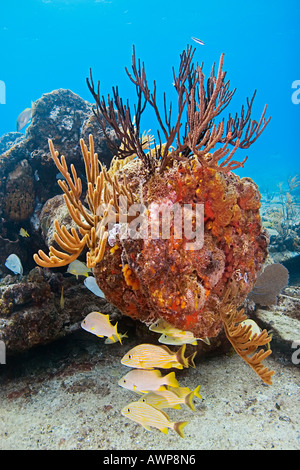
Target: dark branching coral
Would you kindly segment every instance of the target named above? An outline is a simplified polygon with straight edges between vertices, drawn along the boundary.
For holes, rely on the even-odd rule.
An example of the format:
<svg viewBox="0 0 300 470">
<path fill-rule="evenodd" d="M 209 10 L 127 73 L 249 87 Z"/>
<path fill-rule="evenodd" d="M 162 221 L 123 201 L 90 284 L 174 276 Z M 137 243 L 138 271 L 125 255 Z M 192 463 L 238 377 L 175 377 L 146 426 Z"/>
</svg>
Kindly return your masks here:
<svg viewBox="0 0 300 470">
<path fill-rule="evenodd" d="M 132 73 L 126 72 L 136 87 L 138 100 L 132 115 L 127 101 L 125 105 L 114 87 L 112 98 L 100 97 L 99 82 L 96 89 L 91 75 L 87 82 L 96 102 L 95 114 L 115 156 L 108 171 L 99 161 L 90 135 L 89 150 L 81 139 L 81 148 L 85 164 L 88 186 L 85 201 L 82 197 L 81 182 L 73 165 L 69 172 L 65 157 L 59 158 L 50 140 L 51 153 L 54 161 L 66 181 L 59 181 L 69 211 L 78 228 L 69 232 L 56 221 L 56 241 L 63 251 L 51 247 L 49 256 L 41 251 L 34 257 L 37 264 L 47 267 L 64 266 L 77 257 L 87 247 L 87 262 L 107 299 L 123 313 L 148 324 L 161 317 L 178 328 L 191 331 L 198 337 L 215 337 L 224 328 L 229 340 L 244 360 L 269 384 L 271 376 L 260 363 L 269 353 L 254 353 L 270 341 L 266 333 L 254 340 L 249 329 L 239 326 L 245 316 L 237 310 L 253 287 L 267 255 L 268 240 L 262 227 L 259 213 L 260 195 L 257 186 L 248 178 L 241 179 L 231 171 L 244 165 L 246 158 L 241 162 L 232 159 L 238 148 L 248 148 L 264 130 L 270 119 L 265 120 L 266 106 L 259 121 L 251 120 L 251 111 L 255 93 L 240 114 L 216 124 L 215 120 L 231 101 L 234 91 L 229 91 L 229 81 L 225 82 L 222 54 L 216 76 L 213 68 L 205 86 L 202 66 L 192 64 L 194 51 L 189 47 L 182 53 L 178 75 L 173 70 L 175 87 L 178 97 L 176 122 L 172 124 L 171 105 L 169 111 L 165 95 L 163 114 L 158 110 L 155 83 L 152 93 L 147 82 L 144 65 L 136 61 L 134 49 L 132 59 Z M 170 217 L 168 237 L 163 237 L 158 208 L 170 208 L 176 205 L 189 207 L 188 215 L 195 229 L 194 210 L 198 204 L 204 209 L 204 245 L 191 251 L 188 247 L 190 240 L 186 234 L 178 234 L 174 214 Z M 121 237 L 122 215 L 126 214 L 129 223 L 132 202 L 146 205 L 145 229 L 152 229 L 153 222 L 159 237 Z M 157 144 L 140 132 L 142 114 L 147 104 L 153 108 L 160 127 Z M 121 143 L 119 148 L 106 131 L 107 123 L 112 127 Z"/>
<path fill-rule="evenodd" d="M 221 55 L 217 76 L 215 76 L 215 64 L 213 65 L 205 90 L 203 67 L 191 62 L 195 51 L 189 46 L 181 55 L 178 75 L 173 68 L 174 85 L 178 95 L 176 123 L 172 125 L 172 104 L 168 109 L 166 97 L 164 93 L 164 112 L 162 116 L 157 105 L 155 80 L 152 93 L 148 85 L 144 66 L 139 60 L 137 65 L 133 46 L 132 65 L 132 74 L 126 69 L 127 74 L 136 87 L 138 101 L 135 107 L 135 125 L 132 118 L 128 102 L 124 104 L 118 93 L 118 88 L 113 88 L 113 98 L 100 96 L 100 83 L 95 87 L 91 72 L 87 84 L 96 102 L 96 116 L 104 133 L 108 122 L 114 130 L 123 144 L 123 149 L 117 148 L 115 143 L 107 132 L 106 137 L 111 148 L 120 159 L 136 153 L 150 170 L 159 164 L 161 173 L 174 160 L 186 161 L 193 155 L 197 156 L 202 165 L 226 172 L 243 166 L 247 157 L 241 162 L 232 161 L 233 156 L 238 148 L 246 149 L 260 136 L 271 118 L 265 119 L 266 105 L 259 121 L 251 120 L 251 112 L 256 90 L 250 101 L 247 97 L 247 112 L 243 106 L 240 115 L 236 114 L 234 118 L 230 115 L 226 123 L 223 119 L 217 126 L 214 121 L 229 104 L 235 91 L 229 91 L 229 81 L 225 82 L 226 72 L 222 71 L 224 54 Z M 140 125 L 141 117 L 147 103 L 152 106 L 161 130 L 158 129 L 159 145 L 155 147 L 155 153 L 149 155 L 142 147 L 140 136 Z M 186 108 L 187 122 L 183 126 L 183 115 Z M 220 148 L 209 153 L 218 144 L 223 144 Z M 162 144 L 160 135 L 162 131 L 165 144 Z M 229 145 L 234 146 L 229 153 Z"/>
</svg>

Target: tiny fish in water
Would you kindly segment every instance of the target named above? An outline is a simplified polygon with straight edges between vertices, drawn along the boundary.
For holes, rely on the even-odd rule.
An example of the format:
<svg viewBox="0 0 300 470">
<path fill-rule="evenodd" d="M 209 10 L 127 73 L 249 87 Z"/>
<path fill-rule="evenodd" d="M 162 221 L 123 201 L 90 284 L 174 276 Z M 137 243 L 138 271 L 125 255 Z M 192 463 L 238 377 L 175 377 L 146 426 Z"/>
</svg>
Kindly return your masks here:
<svg viewBox="0 0 300 470">
<path fill-rule="evenodd" d="M 23 237 L 30 237 L 29 233 L 23 228 L 21 228 L 19 232 L 19 235 Z"/>
<path fill-rule="evenodd" d="M 201 40 L 197 38 L 193 37 L 190 38 L 195 41 L 197 44 L 201 45 L 205 45 L 205 43 Z"/>
<path fill-rule="evenodd" d="M 60 305 L 61 309 L 63 309 L 65 304 L 65 300 L 63 294 L 64 286 L 62 286 L 61 290 Z"/>
<path fill-rule="evenodd" d="M 109 315 L 105 315 L 99 312 L 94 311 L 89 313 L 81 323 L 81 327 L 85 330 L 99 337 L 108 337 L 113 343 L 118 341 L 122 344 L 121 338 L 117 330 L 117 323 L 113 326 L 110 321 Z"/>
<path fill-rule="evenodd" d="M 15 273 L 13 274 L 18 274 L 23 275 L 23 269 L 21 261 L 19 257 L 15 254 L 12 254 L 8 256 L 5 262 L 5 266 L 13 272 Z"/>
<path fill-rule="evenodd" d="M 84 281 L 84 285 L 93 293 L 97 296 L 103 298 L 105 298 L 105 296 L 97 284 L 96 279 L 92 276 L 88 276 Z"/>
<path fill-rule="evenodd" d="M 189 423 L 187 421 L 175 422 L 171 422 L 167 414 L 146 403 L 138 402 L 132 402 L 124 407 L 121 412 L 122 415 L 142 425 L 146 430 L 151 431 L 151 427 L 157 428 L 161 431 L 166 434 L 168 433 L 168 429 L 172 429 L 177 432 L 180 437 L 184 438 L 183 427 Z"/>
<path fill-rule="evenodd" d="M 76 276 L 77 280 L 78 278 L 78 276 L 85 276 L 87 277 L 89 272 L 92 272 L 92 269 L 87 267 L 85 263 L 84 263 L 80 261 L 76 260 L 72 262 L 68 265 L 68 267 L 67 272 Z"/>
<path fill-rule="evenodd" d="M 188 360 L 183 356 L 187 345 L 184 345 L 175 353 L 170 350 L 167 346 L 162 346 L 144 343 L 136 346 L 126 353 L 121 360 L 121 363 L 129 367 L 133 367 L 141 369 L 166 368 L 173 368 L 183 369 L 184 367 L 188 367 Z"/>
<path fill-rule="evenodd" d="M 17 130 L 18 132 L 24 128 L 31 120 L 32 114 L 32 109 L 30 108 L 26 108 L 25 110 L 20 113 L 17 119 Z"/>
<path fill-rule="evenodd" d="M 154 392 L 150 392 L 142 396 L 139 400 L 141 402 L 147 403 L 154 406 L 158 409 L 170 408 L 177 409 L 181 408 L 180 404 L 185 404 L 193 410 L 191 411 L 196 411 L 193 402 L 194 395 L 202 399 L 201 395 L 199 393 L 200 385 L 194 389 L 196 390 L 190 391 L 185 395 L 180 395 L 175 392 L 170 390 L 166 390 Z"/>
<path fill-rule="evenodd" d="M 173 387 L 178 387 L 179 385 L 177 379 L 176 381 L 175 372 L 171 372 L 163 377 L 159 370 L 146 370 L 134 369 L 130 371 L 117 382 L 122 387 L 134 391 L 138 393 L 146 393 L 149 391 L 162 390 L 166 389 L 165 384 Z"/>
</svg>

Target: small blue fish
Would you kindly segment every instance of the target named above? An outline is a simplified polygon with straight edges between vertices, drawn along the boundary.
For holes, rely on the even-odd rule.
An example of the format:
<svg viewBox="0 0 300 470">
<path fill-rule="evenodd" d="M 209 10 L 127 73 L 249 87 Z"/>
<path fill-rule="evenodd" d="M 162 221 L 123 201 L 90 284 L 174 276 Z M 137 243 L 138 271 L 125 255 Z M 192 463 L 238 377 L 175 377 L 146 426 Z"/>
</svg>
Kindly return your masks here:
<svg viewBox="0 0 300 470">
<path fill-rule="evenodd" d="M 31 108 L 27 108 L 22 112 L 19 115 L 17 119 L 17 129 L 18 133 L 20 131 L 25 127 L 26 127 L 31 120 L 32 116 L 32 106 Z"/>
<path fill-rule="evenodd" d="M 201 45 L 205 45 L 205 43 L 201 40 L 197 38 L 193 37 L 190 38 L 195 41 L 197 44 Z"/>
<path fill-rule="evenodd" d="M 5 266 L 15 274 L 20 274 L 22 277 L 23 273 L 23 268 L 19 257 L 15 254 L 10 254 L 12 255 L 9 255 L 5 262 Z"/>
<path fill-rule="evenodd" d="M 92 276 L 88 276 L 84 281 L 84 285 L 92 292 L 97 296 L 103 298 L 105 298 L 105 296 L 97 284 L 96 279 Z"/>
</svg>

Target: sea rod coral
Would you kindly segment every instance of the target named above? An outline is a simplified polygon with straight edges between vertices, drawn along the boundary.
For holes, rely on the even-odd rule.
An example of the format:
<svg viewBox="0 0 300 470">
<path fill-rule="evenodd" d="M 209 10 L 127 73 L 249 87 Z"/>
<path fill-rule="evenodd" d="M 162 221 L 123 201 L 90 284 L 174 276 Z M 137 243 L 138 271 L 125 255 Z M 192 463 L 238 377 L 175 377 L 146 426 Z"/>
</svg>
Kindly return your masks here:
<svg viewBox="0 0 300 470">
<path fill-rule="evenodd" d="M 128 102 L 124 103 L 120 97 L 117 88 L 113 88 L 113 96 L 106 99 L 100 95 L 100 86 L 95 87 L 91 73 L 87 81 L 96 103 L 94 112 L 114 156 L 109 169 L 101 164 L 94 150 L 93 137 L 89 137 L 89 149 L 81 139 L 81 148 L 85 164 L 87 183 L 86 198 L 82 196 L 82 183 L 72 164 L 69 170 L 64 156 L 59 157 L 50 139 L 49 144 L 52 158 L 65 179 L 59 182 L 70 214 L 79 229 L 72 228 L 70 233 L 55 220 L 55 240 L 63 252 L 51 246 L 49 256 L 40 250 L 34 257 L 37 264 L 44 267 L 59 267 L 67 265 L 87 249 L 86 260 L 107 300 L 116 306 L 122 313 L 149 325 L 160 318 L 181 329 L 192 331 L 196 337 L 209 338 L 217 336 L 223 328 L 233 347 L 266 383 L 271 383 L 272 372 L 260 363 L 271 351 L 262 349 L 271 340 L 265 331 L 253 336 L 248 326 L 240 326 L 245 317 L 238 309 L 253 287 L 267 255 L 268 238 L 262 227 L 259 213 L 260 195 L 257 185 L 249 178 L 241 178 L 232 171 L 243 166 L 247 158 L 242 161 L 232 160 L 237 149 L 247 149 L 261 134 L 270 120 L 265 118 L 266 105 L 258 122 L 250 118 L 255 93 L 240 113 L 216 123 L 216 119 L 229 104 L 235 91 L 230 91 L 223 69 L 224 53 L 220 59 L 217 75 L 214 64 L 205 85 L 203 67 L 193 62 L 194 50 L 188 46 L 181 55 L 178 74 L 173 68 L 174 87 L 178 95 L 176 119 L 173 124 L 172 105 L 168 106 L 165 94 L 162 114 L 158 108 L 156 82 L 151 91 L 148 85 L 144 64 L 136 60 L 134 48 L 132 58 L 132 72 L 126 71 L 136 88 L 137 102 L 132 115 Z M 141 117 L 147 105 L 153 109 L 160 128 L 157 132 L 158 143 L 151 137 L 141 133 Z M 197 209 L 202 217 L 203 243 L 192 245 L 191 239 L 197 228 Z M 189 222 L 190 231 L 179 231 L 174 207 L 185 208 L 178 219 Z M 114 130 L 117 140 L 105 131 L 108 123 Z M 167 237 L 161 225 L 166 219 L 168 223 Z M 129 231 L 133 221 L 135 230 Z"/>
</svg>

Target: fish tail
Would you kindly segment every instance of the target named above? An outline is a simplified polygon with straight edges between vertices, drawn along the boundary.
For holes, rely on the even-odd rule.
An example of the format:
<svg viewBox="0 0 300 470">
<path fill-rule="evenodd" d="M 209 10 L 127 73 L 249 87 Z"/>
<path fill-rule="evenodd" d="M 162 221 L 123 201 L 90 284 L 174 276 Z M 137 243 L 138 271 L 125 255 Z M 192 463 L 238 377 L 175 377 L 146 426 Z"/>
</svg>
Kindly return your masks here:
<svg viewBox="0 0 300 470">
<path fill-rule="evenodd" d="M 185 398 L 185 404 L 193 411 L 195 411 L 195 406 L 194 408 L 193 400 L 194 396 L 196 396 L 201 399 L 202 399 L 201 395 L 199 394 L 200 384 L 199 386 L 195 388 L 195 390 L 190 392 Z"/>
<path fill-rule="evenodd" d="M 188 424 L 188 421 L 179 421 L 174 423 L 174 431 L 176 431 L 179 436 L 183 438 L 185 437 L 183 432 L 183 428 Z"/>
<path fill-rule="evenodd" d="M 201 386 L 200 385 L 196 387 L 194 391 L 195 396 L 202 400 L 202 397 L 199 392 Z"/>
<path fill-rule="evenodd" d="M 122 341 L 120 336 L 117 330 L 117 326 L 118 322 L 117 321 L 114 327 L 115 329 L 116 338 L 117 337 L 121 345 L 122 345 Z"/>
<path fill-rule="evenodd" d="M 173 387 L 179 387 L 179 384 L 175 376 L 175 372 L 171 372 L 164 378 L 167 380 L 167 384 Z"/>
<path fill-rule="evenodd" d="M 196 368 L 194 361 L 194 359 L 197 353 L 197 351 L 195 351 L 192 355 L 187 358 L 186 359 L 188 363 L 188 366 L 186 367 L 190 366 L 194 368 Z"/>
<path fill-rule="evenodd" d="M 184 367 L 187 368 L 189 366 L 188 361 L 188 360 L 184 355 L 186 348 L 186 344 L 183 344 L 181 348 L 180 348 L 176 354 L 176 358 L 179 363 Z"/>
</svg>

